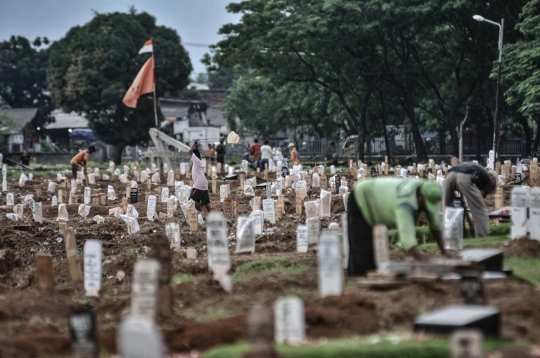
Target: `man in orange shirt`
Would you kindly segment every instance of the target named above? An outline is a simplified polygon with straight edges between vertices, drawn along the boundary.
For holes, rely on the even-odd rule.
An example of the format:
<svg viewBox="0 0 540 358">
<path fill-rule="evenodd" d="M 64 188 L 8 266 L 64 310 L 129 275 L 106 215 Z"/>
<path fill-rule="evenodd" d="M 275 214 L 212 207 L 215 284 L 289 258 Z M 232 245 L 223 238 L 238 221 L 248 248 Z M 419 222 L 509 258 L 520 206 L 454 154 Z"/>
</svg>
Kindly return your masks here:
<svg viewBox="0 0 540 358">
<path fill-rule="evenodd" d="M 298 155 L 298 151 L 296 149 L 293 143 L 289 143 L 291 161 L 293 165 L 299 165 L 300 163 Z"/>
<path fill-rule="evenodd" d="M 254 143 L 249 149 L 250 154 L 253 156 L 253 160 L 255 161 L 258 159 L 258 155 L 260 151 L 261 145 L 256 137 L 254 140 Z"/>
<path fill-rule="evenodd" d="M 89 154 L 94 153 L 95 153 L 96 150 L 94 146 L 89 146 L 87 150 L 84 150 L 80 152 L 71 159 L 71 167 L 74 180 L 78 179 L 77 178 L 77 172 L 80 168 L 80 166 L 84 166 L 84 173 L 86 176 L 87 163 L 89 156 Z"/>
</svg>

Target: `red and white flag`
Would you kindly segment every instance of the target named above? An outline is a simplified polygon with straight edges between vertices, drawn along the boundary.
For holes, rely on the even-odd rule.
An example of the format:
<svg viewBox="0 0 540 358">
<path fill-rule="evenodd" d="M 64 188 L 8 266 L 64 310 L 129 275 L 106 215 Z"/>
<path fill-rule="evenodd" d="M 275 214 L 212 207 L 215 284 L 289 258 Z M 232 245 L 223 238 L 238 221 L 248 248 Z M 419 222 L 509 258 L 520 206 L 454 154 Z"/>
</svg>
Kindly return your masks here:
<svg viewBox="0 0 540 358">
<path fill-rule="evenodd" d="M 138 54 L 147 53 L 152 53 L 153 51 L 153 40 L 151 39 L 146 42 L 145 42 L 143 46 L 138 53 Z"/>
<path fill-rule="evenodd" d="M 123 102 L 127 107 L 136 108 L 138 98 L 142 95 L 147 93 L 154 92 L 154 76 L 153 61 L 153 57 L 150 57 L 140 70 L 126 94 L 123 100 Z"/>
</svg>

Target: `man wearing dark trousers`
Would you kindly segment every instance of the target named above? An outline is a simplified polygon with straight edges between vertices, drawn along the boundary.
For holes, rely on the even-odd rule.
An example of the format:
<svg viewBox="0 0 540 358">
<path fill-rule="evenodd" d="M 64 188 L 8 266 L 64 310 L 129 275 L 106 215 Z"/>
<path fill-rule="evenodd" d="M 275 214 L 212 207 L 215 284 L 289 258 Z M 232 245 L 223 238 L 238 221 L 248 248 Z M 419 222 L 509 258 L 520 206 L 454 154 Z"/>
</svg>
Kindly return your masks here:
<svg viewBox="0 0 540 358">
<path fill-rule="evenodd" d="M 396 228 L 399 232 L 399 239 L 405 250 L 417 260 L 423 262 L 429 261 L 429 257 L 419 250 L 416 235 L 415 223 L 420 211 L 424 211 L 428 217 L 431 231 L 442 253 L 446 255 L 442 238 L 440 217 L 442 192 L 440 185 L 434 182 L 417 179 L 379 178 L 362 182 L 356 185 L 348 201 L 347 209 L 349 244 L 349 253 L 348 276 L 355 276 L 365 275 L 368 271 L 376 269 L 374 255 L 372 230 L 374 225 L 383 224 L 389 228 Z"/>
</svg>

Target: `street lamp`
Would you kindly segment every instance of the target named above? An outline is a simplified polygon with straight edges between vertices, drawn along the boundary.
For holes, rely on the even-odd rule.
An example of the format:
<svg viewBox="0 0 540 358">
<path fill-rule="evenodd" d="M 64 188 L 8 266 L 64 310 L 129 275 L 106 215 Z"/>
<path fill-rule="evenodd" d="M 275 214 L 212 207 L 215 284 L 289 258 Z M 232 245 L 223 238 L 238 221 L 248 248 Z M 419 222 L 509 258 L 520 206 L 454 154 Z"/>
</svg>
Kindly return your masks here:
<svg viewBox="0 0 540 358">
<path fill-rule="evenodd" d="M 479 15 L 474 15 L 473 19 L 480 22 L 484 22 L 484 21 L 499 27 L 499 35 L 498 48 L 499 52 L 498 61 L 497 80 L 496 95 L 496 105 L 494 121 L 494 132 L 493 149 L 495 156 L 495 160 L 499 159 L 498 158 L 499 122 L 499 111 L 500 113 L 499 104 L 500 81 L 501 77 L 502 53 L 503 38 L 504 20 L 502 18 L 500 24 L 496 22 L 486 19 Z"/>
</svg>

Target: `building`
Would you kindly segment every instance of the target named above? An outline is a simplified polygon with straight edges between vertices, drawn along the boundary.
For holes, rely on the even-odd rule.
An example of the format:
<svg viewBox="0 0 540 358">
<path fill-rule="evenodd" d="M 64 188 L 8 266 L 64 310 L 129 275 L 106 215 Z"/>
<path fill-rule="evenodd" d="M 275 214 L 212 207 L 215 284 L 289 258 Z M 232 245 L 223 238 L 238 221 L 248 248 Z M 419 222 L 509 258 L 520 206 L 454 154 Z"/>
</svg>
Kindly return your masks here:
<svg viewBox="0 0 540 358">
<path fill-rule="evenodd" d="M 40 131 L 43 129 L 35 126 L 35 120 L 38 115 L 38 108 L 21 108 L 17 109 L 7 109 L 2 112 L 12 119 L 14 126 L 10 127 L 2 128 L 4 136 L 4 142 L 7 148 L 7 152 L 12 153 L 19 153 L 26 149 L 36 152 L 41 152 Z"/>
<path fill-rule="evenodd" d="M 92 135 L 94 139 L 89 141 L 94 141 L 96 140 L 88 124 L 88 120 L 82 115 L 77 114 L 76 112 L 66 113 L 61 110 L 54 110 L 52 113 L 56 121 L 45 126 L 47 134 L 50 139 L 57 147 L 66 152 L 76 151 L 87 143 L 74 143 L 73 138 L 78 132 L 82 134 L 76 138 L 75 141 L 80 141 L 80 138 L 84 139 L 84 134 Z"/>
</svg>

